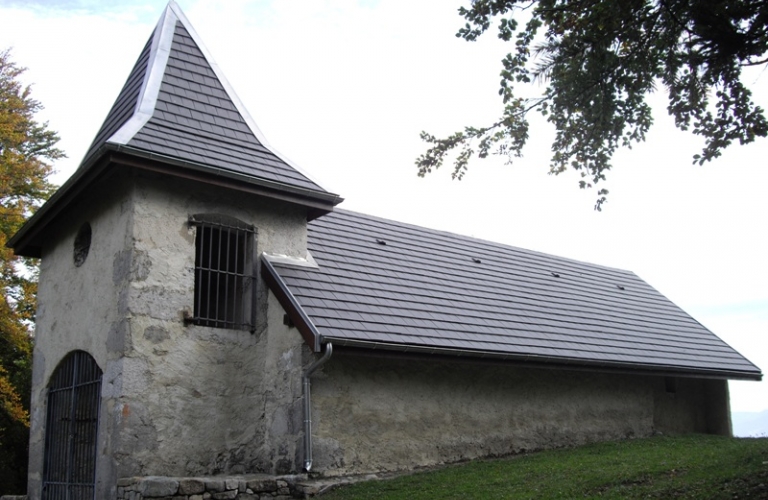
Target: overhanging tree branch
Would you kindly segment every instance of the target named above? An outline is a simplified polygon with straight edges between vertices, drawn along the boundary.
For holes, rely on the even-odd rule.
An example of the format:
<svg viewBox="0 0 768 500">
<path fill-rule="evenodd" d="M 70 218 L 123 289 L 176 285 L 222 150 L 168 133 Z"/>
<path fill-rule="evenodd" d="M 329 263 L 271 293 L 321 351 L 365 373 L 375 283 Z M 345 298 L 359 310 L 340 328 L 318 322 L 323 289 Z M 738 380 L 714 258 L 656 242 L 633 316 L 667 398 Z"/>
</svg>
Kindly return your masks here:
<svg viewBox="0 0 768 500">
<path fill-rule="evenodd" d="M 476 153 L 473 144 L 478 141 L 478 157 L 496 154 L 519 157 L 528 138 L 527 112 L 537 109 L 557 129 L 549 171 L 555 175 L 573 167 L 592 181 L 580 180 L 580 187 L 590 187 L 605 181 L 615 149 L 643 141 L 652 123 L 651 110 L 645 99 L 661 82 L 669 97 L 668 109 L 678 127 L 704 137 L 703 151 L 692 158 L 699 165 L 720 155 L 734 140 L 744 145 L 768 134 L 768 123 L 764 110 L 753 103 L 749 90 L 740 82 L 741 67 L 768 63 L 768 2 L 761 0 L 639 0 L 624 2 L 609 0 L 473 0 L 471 6 L 458 9 L 467 22 L 455 35 L 471 42 L 488 30 L 496 17 L 500 39 L 515 43 L 513 50 L 503 60 L 499 92 L 505 109 L 500 120 L 488 127 L 468 127 L 442 140 L 422 131 L 422 139 L 432 146 L 416 160 L 420 177 L 440 167 L 450 153 L 455 150 L 453 178 L 461 179 L 468 170 L 469 161 Z M 523 99 L 517 94 L 519 84 L 529 83 L 532 77 L 548 84 L 539 100 Z M 532 16 L 520 31 L 513 13 L 527 8 Z M 600 209 L 608 191 L 601 187 L 595 208 Z"/>
</svg>

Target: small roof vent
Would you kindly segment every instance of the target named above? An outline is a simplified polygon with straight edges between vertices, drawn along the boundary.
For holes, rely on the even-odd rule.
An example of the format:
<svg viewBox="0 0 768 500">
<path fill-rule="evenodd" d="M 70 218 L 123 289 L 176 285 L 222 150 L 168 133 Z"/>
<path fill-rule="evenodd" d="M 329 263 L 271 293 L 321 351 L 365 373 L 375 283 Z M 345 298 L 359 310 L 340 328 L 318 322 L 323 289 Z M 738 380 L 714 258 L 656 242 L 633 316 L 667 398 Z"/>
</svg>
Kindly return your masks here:
<svg viewBox="0 0 768 500">
<path fill-rule="evenodd" d="M 625 287 L 622 285 L 617 284 L 616 287 L 620 290 L 625 290 Z"/>
<path fill-rule="evenodd" d="M 560 278 L 560 274 L 556 272 L 551 272 L 551 274 L 553 277 Z"/>
<path fill-rule="evenodd" d="M 473 257 L 472 256 L 472 260 L 473 262 L 478 264 L 482 263 L 481 259 Z"/>
<path fill-rule="evenodd" d="M 383 245 L 383 246 L 387 245 L 386 241 L 381 239 L 378 239 L 377 237 L 376 241 L 379 245 Z"/>
</svg>

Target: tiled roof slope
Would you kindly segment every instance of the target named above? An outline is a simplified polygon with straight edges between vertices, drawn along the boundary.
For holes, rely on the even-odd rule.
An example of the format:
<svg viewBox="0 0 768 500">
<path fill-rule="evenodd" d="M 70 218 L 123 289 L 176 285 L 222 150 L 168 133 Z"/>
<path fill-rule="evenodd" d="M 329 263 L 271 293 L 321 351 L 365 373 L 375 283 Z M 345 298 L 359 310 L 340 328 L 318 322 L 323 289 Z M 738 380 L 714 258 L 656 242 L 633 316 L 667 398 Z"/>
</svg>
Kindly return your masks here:
<svg viewBox="0 0 768 500">
<path fill-rule="evenodd" d="M 123 146 L 144 154 L 190 163 L 270 186 L 326 194 L 325 190 L 267 144 L 263 136 L 209 55 L 178 6 L 171 0 L 83 161 L 85 167 L 103 146 Z"/>
<path fill-rule="evenodd" d="M 551 363 L 601 366 L 739 378 L 761 378 L 759 369 L 632 272 L 604 267 L 346 211 L 336 211 L 312 222 L 309 227 L 309 250 L 320 268 L 301 268 L 274 261 L 270 264 L 323 339 L 337 345 L 508 358 Z"/>
</svg>

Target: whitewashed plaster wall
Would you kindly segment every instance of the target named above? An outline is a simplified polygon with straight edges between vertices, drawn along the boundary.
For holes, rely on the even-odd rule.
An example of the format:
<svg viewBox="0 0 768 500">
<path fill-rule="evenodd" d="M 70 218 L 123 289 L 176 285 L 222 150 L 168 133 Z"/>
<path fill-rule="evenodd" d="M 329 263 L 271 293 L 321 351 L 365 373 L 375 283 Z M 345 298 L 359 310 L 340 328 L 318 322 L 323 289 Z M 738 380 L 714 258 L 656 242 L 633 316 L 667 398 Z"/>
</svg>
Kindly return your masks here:
<svg viewBox="0 0 768 500">
<path fill-rule="evenodd" d="M 467 362 L 455 362 L 344 355 L 334 355 L 313 379 L 313 416 L 316 472 L 328 476 L 398 470 L 541 449 L 580 445 L 589 442 L 649 436 L 656 432 L 669 433 L 704 432 L 729 435 L 727 382 L 722 380 L 678 379 L 677 393 L 667 393 L 664 377 L 601 373 Z"/>
</svg>

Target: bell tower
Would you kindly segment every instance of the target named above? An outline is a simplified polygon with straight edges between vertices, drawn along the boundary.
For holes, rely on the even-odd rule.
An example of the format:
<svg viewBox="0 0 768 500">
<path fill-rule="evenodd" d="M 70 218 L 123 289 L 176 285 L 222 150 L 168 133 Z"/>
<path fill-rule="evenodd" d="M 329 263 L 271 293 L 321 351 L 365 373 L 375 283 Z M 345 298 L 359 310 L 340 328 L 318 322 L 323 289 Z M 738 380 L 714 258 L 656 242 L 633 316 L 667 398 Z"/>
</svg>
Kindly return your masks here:
<svg viewBox="0 0 768 500">
<path fill-rule="evenodd" d="M 326 190 L 269 145 L 176 3 L 170 1 L 77 171 L 8 243 L 18 254 L 42 258 L 33 374 L 29 498 L 56 498 L 66 490 L 75 498 L 116 498 L 118 478 L 138 476 L 184 477 L 260 473 L 285 474 L 301 471 L 301 372 L 312 356 L 298 332 L 283 323 L 283 309 L 261 281 L 259 260 L 262 252 L 306 260 L 307 222 L 333 210 L 342 198 Z"/>
</svg>

